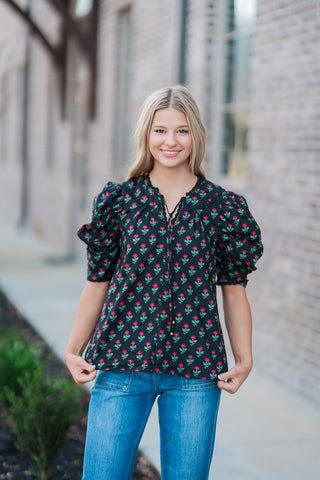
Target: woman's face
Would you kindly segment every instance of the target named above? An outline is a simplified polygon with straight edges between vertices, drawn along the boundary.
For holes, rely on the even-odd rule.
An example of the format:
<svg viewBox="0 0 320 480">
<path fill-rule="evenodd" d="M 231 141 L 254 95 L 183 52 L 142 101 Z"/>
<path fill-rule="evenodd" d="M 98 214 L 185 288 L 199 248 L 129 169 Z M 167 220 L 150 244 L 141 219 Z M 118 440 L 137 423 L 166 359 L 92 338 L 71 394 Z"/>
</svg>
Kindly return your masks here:
<svg viewBox="0 0 320 480">
<path fill-rule="evenodd" d="M 155 162 L 159 162 L 163 167 L 172 168 L 184 164 L 188 165 L 192 146 L 192 138 L 186 117 L 184 113 L 174 108 L 167 108 L 155 112 L 149 137 L 149 148 Z"/>
</svg>

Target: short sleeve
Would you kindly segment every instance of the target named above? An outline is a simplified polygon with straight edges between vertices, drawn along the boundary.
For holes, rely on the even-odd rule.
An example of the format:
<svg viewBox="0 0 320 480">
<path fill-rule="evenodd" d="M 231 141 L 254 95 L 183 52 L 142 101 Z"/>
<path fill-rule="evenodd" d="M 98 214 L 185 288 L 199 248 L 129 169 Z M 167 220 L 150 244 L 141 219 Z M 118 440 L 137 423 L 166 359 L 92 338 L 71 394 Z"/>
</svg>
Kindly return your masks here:
<svg viewBox="0 0 320 480">
<path fill-rule="evenodd" d="M 224 191 L 220 205 L 219 226 L 216 255 L 217 281 L 218 285 L 231 284 L 238 284 L 246 286 L 248 274 L 257 269 L 255 264 L 262 255 L 263 251 L 260 228 L 249 210 L 245 198 L 229 191 Z"/>
<path fill-rule="evenodd" d="M 87 279 L 91 281 L 103 282 L 111 279 L 116 264 L 119 256 L 120 243 L 119 219 L 121 208 L 122 190 L 120 184 L 113 182 L 108 182 L 105 186 L 101 193 L 96 196 L 94 200 L 92 214 L 92 219 L 90 223 L 82 225 L 77 233 L 79 238 L 87 244 Z"/>
</svg>

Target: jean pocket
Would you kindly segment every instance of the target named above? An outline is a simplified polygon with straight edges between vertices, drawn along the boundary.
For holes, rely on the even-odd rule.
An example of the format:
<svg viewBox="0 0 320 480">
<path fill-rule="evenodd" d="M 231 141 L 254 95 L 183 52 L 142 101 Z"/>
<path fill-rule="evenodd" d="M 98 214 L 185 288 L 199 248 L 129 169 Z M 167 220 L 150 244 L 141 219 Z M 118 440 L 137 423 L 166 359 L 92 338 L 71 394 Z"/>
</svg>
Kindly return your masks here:
<svg viewBox="0 0 320 480">
<path fill-rule="evenodd" d="M 209 380 L 211 379 L 199 379 L 182 377 L 181 376 L 182 390 L 199 390 L 208 388 L 212 388 L 217 386 L 217 383 L 214 381 Z"/>
<path fill-rule="evenodd" d="M 99 371 L 96 379 L 95 386 L 100 387 L 128 392 L 131 384 L 133 374 L 132 370 L 131 372 L 118 370 L 115 371 L 110 370 L 106 371 Z"/>
</svg>

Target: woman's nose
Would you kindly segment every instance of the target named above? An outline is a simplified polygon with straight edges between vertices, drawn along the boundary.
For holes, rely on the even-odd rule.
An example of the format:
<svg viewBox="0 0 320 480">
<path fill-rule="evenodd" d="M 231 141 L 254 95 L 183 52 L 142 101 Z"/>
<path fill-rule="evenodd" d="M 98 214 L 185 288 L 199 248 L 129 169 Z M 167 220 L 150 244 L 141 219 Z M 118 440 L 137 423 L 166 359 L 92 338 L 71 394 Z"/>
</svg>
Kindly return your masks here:
<svg viewBox="0 0 320 480">
<path fill-rule="evenodd" d="M 176 137 L 174 132 L 168 132 L 166 136 L 166 140 L 165 142 L 166 146 L 170 147 L 171 148 L 175 146 L 177 142 L 176 141 Z"/>
</svg>

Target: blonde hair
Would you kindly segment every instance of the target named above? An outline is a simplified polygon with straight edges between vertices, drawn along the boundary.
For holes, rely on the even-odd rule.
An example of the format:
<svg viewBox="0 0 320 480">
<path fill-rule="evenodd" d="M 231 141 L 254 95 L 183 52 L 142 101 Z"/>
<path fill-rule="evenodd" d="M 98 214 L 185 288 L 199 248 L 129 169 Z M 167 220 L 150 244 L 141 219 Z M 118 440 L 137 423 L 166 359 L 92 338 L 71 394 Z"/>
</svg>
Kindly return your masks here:
<svg viewBox="0 0 320 480">
<path fill-rule="evenodd" d="M 201 164 L 205 153 L 206 139 L 206 132 L 201 119 L 198 107 L 189 90 L 185 87 L 177 84 L 176 86 L 163 88 L 156 91 L 152 94 L 148 96 L 143 104 L 137 124 L 135 133 L 135 137 L 137 148 L 136 160 L 128 172 L 127 177 L 130 178 L 149 172 L 153 167 L 153 158 L 149 149 L 149 136 L 154 116 L 158 110 L 169 108 L 173 108 L 178 110 L 185 114 L 189 126 L 192 139 L 192 146 L 189 163 L 190 170 L 193 174 L 197 174 L 206 179 L 206 173 Z"/>
</svg>

